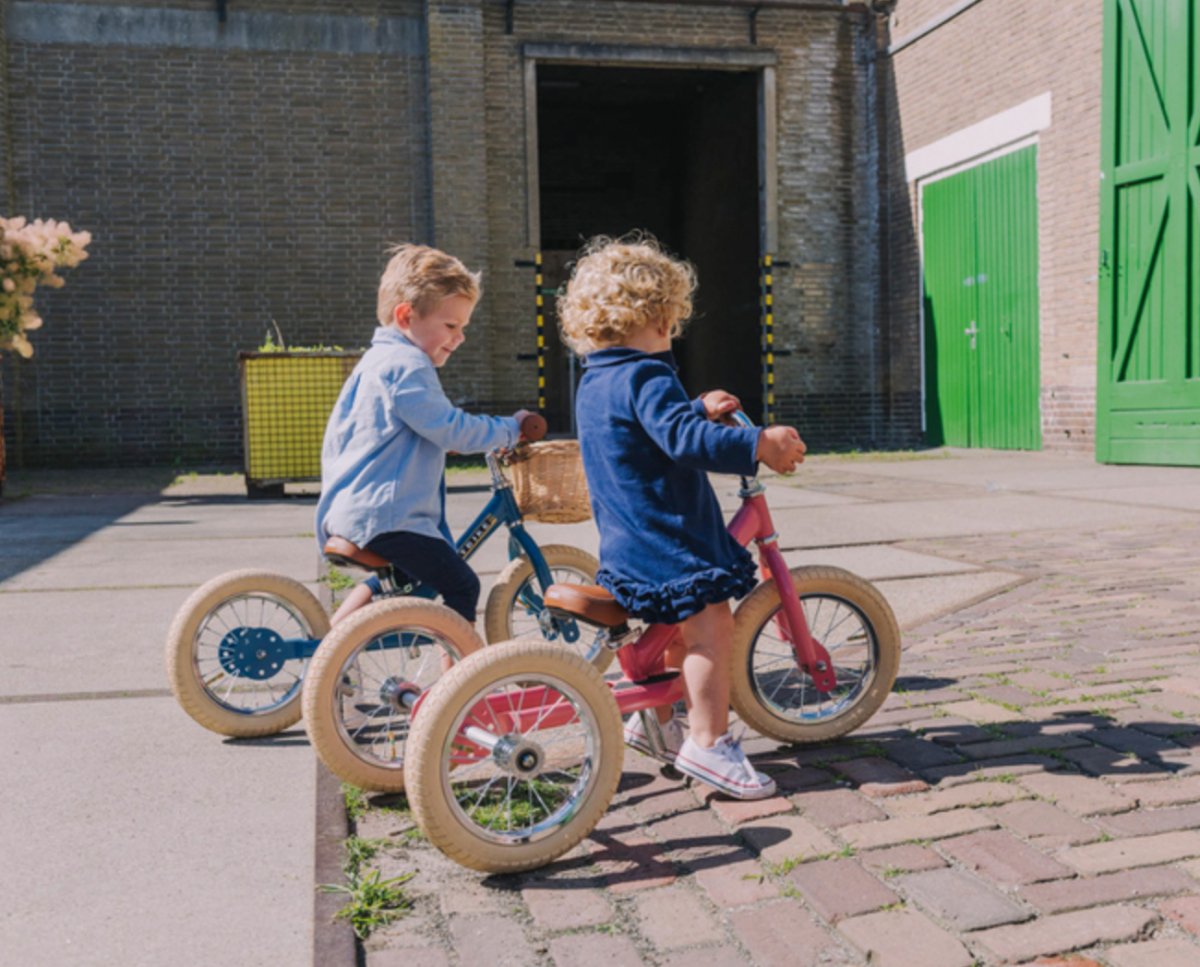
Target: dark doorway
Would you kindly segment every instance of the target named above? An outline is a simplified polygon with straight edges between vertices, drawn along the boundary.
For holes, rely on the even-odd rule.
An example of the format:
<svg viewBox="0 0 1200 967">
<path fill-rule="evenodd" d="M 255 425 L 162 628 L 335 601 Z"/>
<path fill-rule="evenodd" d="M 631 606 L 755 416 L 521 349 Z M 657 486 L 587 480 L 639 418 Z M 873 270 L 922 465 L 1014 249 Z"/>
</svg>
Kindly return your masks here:
<svg viewBox="0 0 1200 967">
<path fill-rule="evenodd" d="M 692 395 L 718 386 L 738 395 L 750 416 L 760 419 L 762 401 L 759 322 L 758 77 L 751 72 L 561 66 L 543 65 L 538 68 L 538 152 L 541 232 L 545 286 L 558 287 L 582 243 L 597 233 L 618 236 L 639 228 L 653 233 L 669 250 L 692 261 L 699 277 L 694 317 L 675 349 L 685 387 Z M 578 374 L 555 331 L 548 340 L 547 408 L 552 427 L 570 428 L 573 381 Z"/>
</svg>

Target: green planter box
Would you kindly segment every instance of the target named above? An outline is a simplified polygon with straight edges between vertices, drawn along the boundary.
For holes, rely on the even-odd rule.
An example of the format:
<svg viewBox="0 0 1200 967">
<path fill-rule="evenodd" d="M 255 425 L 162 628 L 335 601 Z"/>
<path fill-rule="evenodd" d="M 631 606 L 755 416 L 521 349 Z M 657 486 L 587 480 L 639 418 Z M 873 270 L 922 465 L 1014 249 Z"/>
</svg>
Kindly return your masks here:
<svg viewBox="0 0 1200 967">
<path fill-rule="evenodd" d="M 320 477 L 320 455 L 325 427 L 342 385 L 362 355 L 361 351 L 279 351 L 238 353 L 243 409 L 244 469 L 248 496 L 255 497 L 282 495 L 284 483 L 318 481 Z"/>
</svg>

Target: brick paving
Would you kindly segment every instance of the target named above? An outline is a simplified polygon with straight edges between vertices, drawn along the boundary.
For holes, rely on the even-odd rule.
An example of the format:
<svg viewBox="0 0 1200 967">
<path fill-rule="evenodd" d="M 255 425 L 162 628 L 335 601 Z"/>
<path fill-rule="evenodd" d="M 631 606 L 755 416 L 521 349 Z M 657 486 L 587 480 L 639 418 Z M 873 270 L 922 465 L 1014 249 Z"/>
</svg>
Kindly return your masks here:
<svg viewBox="0 0 1200 967">
<path fill-rule="evenodd" d="M 1200 525 L 1187 520 L 1166 526 L 1109 529 L 1089 534 L 1045 532 L 907 542 L 907 550 L 1025 575 L 1029 583 L 908 632 L 901 678 L 883 710 L 857 734 L 826 746 L 796 750 L 755 741 L 756 760 L 779 778 L 780 796 L 763 804 L 737 804 L 660 777 L 654 764 L 630 751 L 621 788 L 594 837 L 559 863 L 525 876 L 485 877 L 458 868 L 418 839 L 387 849 L 385 873 L 414 870 L 412 915 L 376 932 L 366 944 L 366 965 L 512 963 L 541 965 L 827 964 L 955 967 L 1012 963 L 1168 967 L 1200 963 L 1200 643 Z M 375 808 L 359 823 L 359 835 L 386 835 L 397 819 Z"/>
</svg>

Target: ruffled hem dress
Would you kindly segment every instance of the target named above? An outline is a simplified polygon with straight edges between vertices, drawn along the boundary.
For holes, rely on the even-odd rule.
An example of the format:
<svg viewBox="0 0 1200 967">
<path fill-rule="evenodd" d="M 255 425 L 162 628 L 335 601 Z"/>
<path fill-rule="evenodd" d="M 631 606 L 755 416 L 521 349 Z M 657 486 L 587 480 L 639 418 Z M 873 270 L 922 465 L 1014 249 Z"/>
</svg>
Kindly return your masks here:
<svg viewBox="0 0 1200 967">
<path fill-rule="evenodd" d="M 596 578 L 632 616 L 654 623 L 677 623 L 715 603 L 746 595 L 758 581 L 754 558 L 729 535 L 724 517 L 706 472 L 754 475 L 758 430 L 714 423 L 706 418 L 702 402 L 688 400 L 670 352 L 652 354 L 626 347 L 597 350 L 586 357 L 576 400 L 577 425 L 583 463 L 600 540 L 600 569 Z"/>
</svg>

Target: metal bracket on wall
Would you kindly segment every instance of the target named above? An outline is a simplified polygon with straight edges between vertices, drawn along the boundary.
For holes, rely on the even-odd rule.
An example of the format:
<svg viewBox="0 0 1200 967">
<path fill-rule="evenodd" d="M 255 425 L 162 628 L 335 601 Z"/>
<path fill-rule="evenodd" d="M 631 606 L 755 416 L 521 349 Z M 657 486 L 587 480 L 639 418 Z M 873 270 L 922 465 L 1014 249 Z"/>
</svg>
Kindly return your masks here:
<svg viewBox="0 0 1200 967">
<path fill-rule="evenodd" d="M 227 0 L 216 0 L 216 6 L 217 18 L 219 23 L 225 23 L 227 20 Z"/>
</svg>

